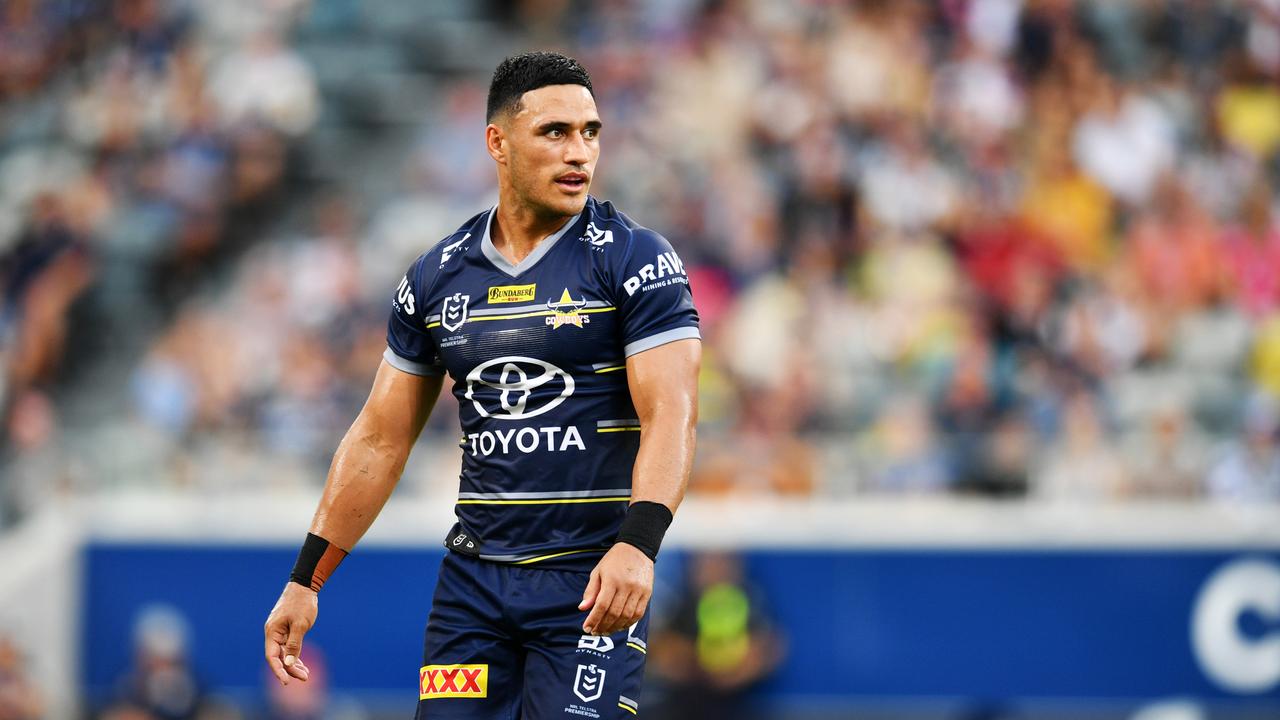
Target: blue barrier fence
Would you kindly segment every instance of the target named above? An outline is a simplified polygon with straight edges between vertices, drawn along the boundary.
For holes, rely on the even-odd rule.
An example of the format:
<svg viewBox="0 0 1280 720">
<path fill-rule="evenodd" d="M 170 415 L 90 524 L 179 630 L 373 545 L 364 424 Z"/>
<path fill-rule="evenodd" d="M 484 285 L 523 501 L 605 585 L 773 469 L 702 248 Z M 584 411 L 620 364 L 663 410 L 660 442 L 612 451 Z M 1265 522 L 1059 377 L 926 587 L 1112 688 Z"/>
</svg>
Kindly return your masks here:
<svg viewBox="0 0 1280 720">
<path fill-rule="evenodd" d="M 1273 550 L 875 550 L 748 551 L 745 555 L 749 575 L 763 591 L 775 621 L 788 637 L 788 660 L 760 691 L 774 707 L 851 707 L 888 698 L 1139 702 L 1177 695 L 1280 717 L 1280 552 Z M 141 609 L 156 602 L 172 605 L 190 620 L 192 662 L 203 682 L 249 699 L 259 696 L 266 681 L 260 629 L 297 551 L 292 548 L 227 545 L 209 546 L 95 543 L 86 548 L 82 679 L 91 699 L 105 698 L 131 663 L 133 623 Z M 407 707 L 414 704 L 423 630 L 442 549 L 364 547 L 346 563 L 323 594 L 318 625 L 307 639 L 325 649 L 332 687 L 356 696 L 403 697 Z M 675 552 L 661 564 L 668 575 L 678 574 L 681 557 Z"/>
</svg>

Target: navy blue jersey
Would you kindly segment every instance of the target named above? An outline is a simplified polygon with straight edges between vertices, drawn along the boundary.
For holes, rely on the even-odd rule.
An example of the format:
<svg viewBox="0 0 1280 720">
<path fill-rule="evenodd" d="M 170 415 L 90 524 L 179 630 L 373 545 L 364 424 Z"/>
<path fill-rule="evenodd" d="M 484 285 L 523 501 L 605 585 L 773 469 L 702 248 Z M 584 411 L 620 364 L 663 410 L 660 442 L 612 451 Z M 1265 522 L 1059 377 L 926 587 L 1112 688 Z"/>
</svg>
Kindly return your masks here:
<svg viewBox="0 0 1280 720">
<path fill-rule="evenodd" d="M 397 289 L 389 322 L 386 361 L 401 371 L 422 375 L 448 373 L 460 408 L 462 463 L 456 525 L 445 542 L 450 549 L 491 561 L 573 567 L 592 562 L 613 542 L 628 504 L 640 427 L 626 381 L 626 357 L 678 339 L 699 338 L 698 320 L 681 260 L 664 237 L 633 222 L 610 204 L 589 198 L 584 209 L 515 266 L 498 252 L 491 241 L 492 210 L 480 213 L 415 261 Z"/>
</svg>

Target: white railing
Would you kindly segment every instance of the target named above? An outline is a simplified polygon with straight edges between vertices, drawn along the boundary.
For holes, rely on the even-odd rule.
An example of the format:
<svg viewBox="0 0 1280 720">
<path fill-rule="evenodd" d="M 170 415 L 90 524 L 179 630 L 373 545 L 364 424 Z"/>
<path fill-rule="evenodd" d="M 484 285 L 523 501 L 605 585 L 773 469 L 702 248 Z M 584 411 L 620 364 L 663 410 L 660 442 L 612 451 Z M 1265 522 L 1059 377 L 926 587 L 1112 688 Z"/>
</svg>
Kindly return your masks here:
<svg viewBox="0 0 1280 720">
<path fill-rule="evenodd" d="M 687 498 L 670 533 L 670 545 L 701 547 L 874 547 L 878 546 L 963 547 L 1222 547 L 1245 546 L 1280 547 L 1280 506 L 1244 506 L 1195 501 L 1130 501 L 1107 504 L 1074 504 L 1028 501 L 998 502 L 941 497 L 891 498 L 865 496 L 847 499 L 785 499 L 773 497 Z M 304 536 L 320 493 L 316 492 L 198 496 L 186 494 L 118 493 L 78 503 L 74 509 L 87 533 L 96 539 L 141 541 L 276 542 L 295 544 Z M 374 544 L 438 545 L 453 522 L 453 497 L 445 495 L 392 499 L 363 542 Z"/>
</svg>

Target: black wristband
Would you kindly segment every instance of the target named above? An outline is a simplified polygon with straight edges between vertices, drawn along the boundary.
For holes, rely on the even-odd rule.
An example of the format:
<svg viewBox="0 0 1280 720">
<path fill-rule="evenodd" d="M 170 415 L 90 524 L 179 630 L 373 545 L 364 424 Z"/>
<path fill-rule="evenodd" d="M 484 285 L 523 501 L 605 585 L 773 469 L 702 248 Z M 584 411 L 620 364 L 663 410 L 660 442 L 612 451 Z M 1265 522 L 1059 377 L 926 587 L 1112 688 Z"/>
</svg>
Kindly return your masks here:
<svg viewBox="0 0 1280 720">
<path fill-rule="evenodd" d="M 308 533 L 290 576 L 290 580 L 318 592 L 338 565 L 349 553 L 316 534 Z"/>
<path fill-rule="evenodd" d="M 624 542 L 637 548 L 652 560 L 656 561 L 659 549 L 664 536 L 673 519 L 673 513 L 664 504 L 647 501 L 637 501 L 629 507 L 616 539 L 617 542 Z"/>
</svg>

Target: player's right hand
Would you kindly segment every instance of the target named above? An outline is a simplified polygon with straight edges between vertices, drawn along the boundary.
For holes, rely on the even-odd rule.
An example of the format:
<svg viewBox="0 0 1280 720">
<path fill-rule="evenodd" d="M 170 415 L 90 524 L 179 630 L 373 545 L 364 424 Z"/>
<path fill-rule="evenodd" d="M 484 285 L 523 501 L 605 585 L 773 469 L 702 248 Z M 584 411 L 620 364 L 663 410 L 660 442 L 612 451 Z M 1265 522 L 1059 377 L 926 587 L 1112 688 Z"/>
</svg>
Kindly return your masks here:
<svg viewBox="0 0 1280 720">
<path fill-rule="evenodd" d="M 282 685 L 287 685 L 289 676 L 305 682 L 309 676 L 309 671 L 300 658 L 303 636 L 315 623 L 318 612 L 318 593 L 290 580 L 286 585 L 265 623 L 265 654 L 268 665 Z"/>
<path fill-rule="evenodd" d="M 578 609 L 591 611 L 583 625 L 584 632 L 591 635 L 608 635 L 628 627 L 643 617 L 651 597 L 654 578 L 654 562 L 636 547 L 625 542 L 617 542 L 604 556 L 590 574 L 588 585 Z"/>
</svg>

